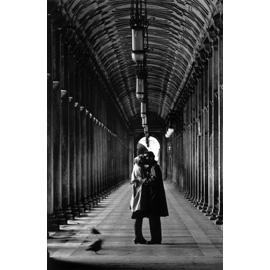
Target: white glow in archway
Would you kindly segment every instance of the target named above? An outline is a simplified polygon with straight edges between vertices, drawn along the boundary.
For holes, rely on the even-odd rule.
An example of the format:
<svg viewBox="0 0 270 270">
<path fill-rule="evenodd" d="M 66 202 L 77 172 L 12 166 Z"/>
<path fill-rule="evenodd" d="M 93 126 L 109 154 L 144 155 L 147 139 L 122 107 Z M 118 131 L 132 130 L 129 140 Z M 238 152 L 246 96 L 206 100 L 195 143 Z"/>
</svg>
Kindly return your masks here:
<svg viewBox="0 0 270 270">
<path fill-rule="evenodd" d="M 160 149 L 160 145 L 157 139 L 151 136 L 149 138 L 149 147 L 147 147 L 146 142 L 146 141 L 145 137 L 141 138 L 138 143 L 142 144 L 143 145 L 147 148 L 148 151 L 152 151 L 153 152 L 155 156 L 155 160 L 159 161 Z"/>
</svg>

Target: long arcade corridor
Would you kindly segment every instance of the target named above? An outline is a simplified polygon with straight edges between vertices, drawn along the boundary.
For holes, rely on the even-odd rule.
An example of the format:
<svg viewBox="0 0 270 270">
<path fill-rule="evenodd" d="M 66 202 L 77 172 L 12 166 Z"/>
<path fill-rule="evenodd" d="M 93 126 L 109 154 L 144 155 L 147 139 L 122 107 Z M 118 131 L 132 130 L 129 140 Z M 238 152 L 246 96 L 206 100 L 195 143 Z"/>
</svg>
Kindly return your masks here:
<svg viewBox="0 0 270 270">
<path fill-rule="evenodd" d="M 48 0 L 47 29 L 47 83 L 47 215 L 49 267 L 84 267 L 83 263 L 90 264 L 109 269 L 127 266 L 140 269 L 152 267 L 179 269 L 222 269 L 223 180 L 223 0 L 182 0 L 178 1 L 138 0 L 125 1 L 121 0 Z M 163 245 L 134 245 L 132 241 L 133 224 L 128 207 L 131 193 L 129 182 L 134 159 L 139 153 L 139 141 L 143 137 L 147 147 L 152 136 L 160 144 L 157 156 L 165 185 L 170 216 L 163 219 Z M 91 239 L 90 230 L 92 226 L 99 228 L 105 241 L 99 256 L 84 250 Z M 145 223 L 144 230 L 147 237 L 149 227 Z"/>
</svg>

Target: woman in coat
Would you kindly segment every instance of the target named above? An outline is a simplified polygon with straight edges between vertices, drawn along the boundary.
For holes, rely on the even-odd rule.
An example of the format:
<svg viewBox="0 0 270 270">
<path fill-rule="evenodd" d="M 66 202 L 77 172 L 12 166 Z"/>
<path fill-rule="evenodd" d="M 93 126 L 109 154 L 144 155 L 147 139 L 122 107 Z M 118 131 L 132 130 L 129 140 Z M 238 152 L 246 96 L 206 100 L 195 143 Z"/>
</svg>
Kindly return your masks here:
<svg viewBox="0 0 270 270">
<path fill-rule="evenodd" d="M 132 219 L 135 219 L 135 223 L 134 227 L 135 231 L 135 238 L 134 243 L 137 244 L 137 243 L 142 244 L 147 244 L 147 242 L 144 238 L 142 232 L 142 226 L 143 218 L 148 216 L 147 204 L 146 199 L 147 201 L 147 193 L 144 185 L 143 185 L 146 180 L 146 172 L 144 166 L 144 157 L 143 155 L 139 155 L 134 159 L 134 163 L 133 170 L 131 176 L 132 191 L 132 195 L 130 203 L 130 207 L 132 214 Z"/>
</svg>

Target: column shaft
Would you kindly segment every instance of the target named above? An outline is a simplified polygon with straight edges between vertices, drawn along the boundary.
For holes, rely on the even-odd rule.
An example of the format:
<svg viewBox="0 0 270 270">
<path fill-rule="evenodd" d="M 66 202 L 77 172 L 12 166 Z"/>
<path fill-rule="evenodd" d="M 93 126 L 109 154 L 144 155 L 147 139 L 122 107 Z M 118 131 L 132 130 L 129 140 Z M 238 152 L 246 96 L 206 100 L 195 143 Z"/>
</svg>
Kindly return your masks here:
<svg viewBox="0 0 270 270">
<path fill-rule="evenodd" d="M 214 79 L 213 108 L 214 108 L 213 113 L 213 118 L 214 146 L 213 164 L 214 174 L 214 182 L 213 180 L 214 188 L 214 208 L 211 214 L 211 220 L 215 220 L 217 216 L 218 212 L 219 202 L 219 181 L 220 183 L 219 176 L 220 176 L 219 171 L 219 139 L 220 135 L 219 126 L 220 113 L 219 94 L 219 60 L 218 37 L 216 43 L 215 41 L 214 50 Z"/>
<path fill-rule="evenodd" d="M 81 118 L 80 107 L 78 103 L 76 105 L 76 158 L 77 156 L 76 163 L 76 179 L 77 183 L 76 192 L 77 204 L 80 212 L 83 212 L 84 210 L 82 203 L 82 195 L 81 197 L 82 191 L 82 167 L 81 163 L 82 157 L 81 138 Z"/>
<path fill-rule="evenodd" d="M 218 158 L 219 172 L 218 170 L 219 175 L 218 180 L 219 178 L 219 197 L 218 214 L 216 224 L 223 224 L 223 44 L 222 35 L 220 35 L 219 42 L 219 85 L 218 89 L 219 89 L 218 95 L 219 99 L 219 141 L 218 143 L 219 147 Z"/>
<path fill-rule="evenodd" d="M 81 120 L 81 150 L 82 148 L 81 154 L 82 182 L 82 188 L 81 193 L 82 203 L 85 209 L 89 208 L 87 206 L 87 155 L 86 132 L 86 113 L 85 108 L 81 106 L 80 108 Z"/>
<path fill-rule="evenodd" d="M 76 110 L 74 101 L 72 97 L 69 97 L 69 110 L 70 114 L 69 121 L 69 130 L 70 138 L 69 136 L 70 142 L 69 140 L 70 148 L 70 163 L 69 167 L 70 185 L 70 202 L 72 210 L 73 216 L 77 216 L 79 215 L 79 211 L 77 203 L 77 183 L 76 179 L 77 167 L 76 168 L 77 163 L 77 159 L 76 140 Z"/>
<path fill-rule="evenodd" d="M 209 146 L 209 129 L 208 102 L 209 82 L 209 64 L 208 61 L 205 67 L 205 82 L 203 92 L 204 99 L 203 102 L 204 111 L 203 109 L 204 115 L 203 113 L 204 125 L 203 123 L 204 128 L 203 130 L 204 138 L 203 142 L 204 146 L 204 189 L 205 192 L 204 201 L 202 212 L 206 213 L 208 205 L 209 196 L 208 191 L 208 185 L 209 181 L 208 176 L 208 166 L 209 162 L 208 160 L 209 154 L 208 156 Z"/>
<path fill-rule="evenodd" d="M 213 110 L 213 106 L 214 84 L 214 58 L 213 53 L 214 49 L 212 44 L 211 48 L 212 52 L 211 60 L 210 58 L 208 70 L 209 68 L 209 91 L 208 100 L 209 98 L 208 105 L 208 117 L 209 115 L 208 121 L 209 125 L 208 140 L 209 149 L 208 147 L 208 196 L 209 194 L 208 201 L 208 207 L 206 213 L 206 215 L 211 215 L 214 205 L 214 175 L 213 170 L 214 166 L 213 165 L 214 142 L 213 135 L 214 137 L 213 129 L 214 131 Z"/>
<path fill-rule="evenodd" d="M 70 164 L 69 147 L 69 100 L 68 95 L 66 90 L 61 90 L 61 145 L 61 156 L 62 164 L 61 162 L 62 176 L 62 204 L 66 219 L 70 219 L 73 217 L 71 213 L 70 202 L 70 181 L 69 168 Z"/>
</svg>

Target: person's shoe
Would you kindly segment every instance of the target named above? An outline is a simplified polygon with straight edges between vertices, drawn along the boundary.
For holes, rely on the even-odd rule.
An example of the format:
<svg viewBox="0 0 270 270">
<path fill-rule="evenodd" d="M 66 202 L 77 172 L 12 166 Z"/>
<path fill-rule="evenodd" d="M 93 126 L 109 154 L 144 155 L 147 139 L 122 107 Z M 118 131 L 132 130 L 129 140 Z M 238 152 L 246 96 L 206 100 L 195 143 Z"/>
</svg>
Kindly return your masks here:
<svg viewBox="0 0 270 270">
<path fill-rule="evenodd" d="M 148 244 L 161 244 L 161 241 L 157 241 L 151 240 L 146 243 Z"/>
<path fill-rule="evenodd" d="M 135 239 L 134 242 L 136 244 L 147 244 L 148 242 L 143 238 L 141 239 Z"/>
</svg>

